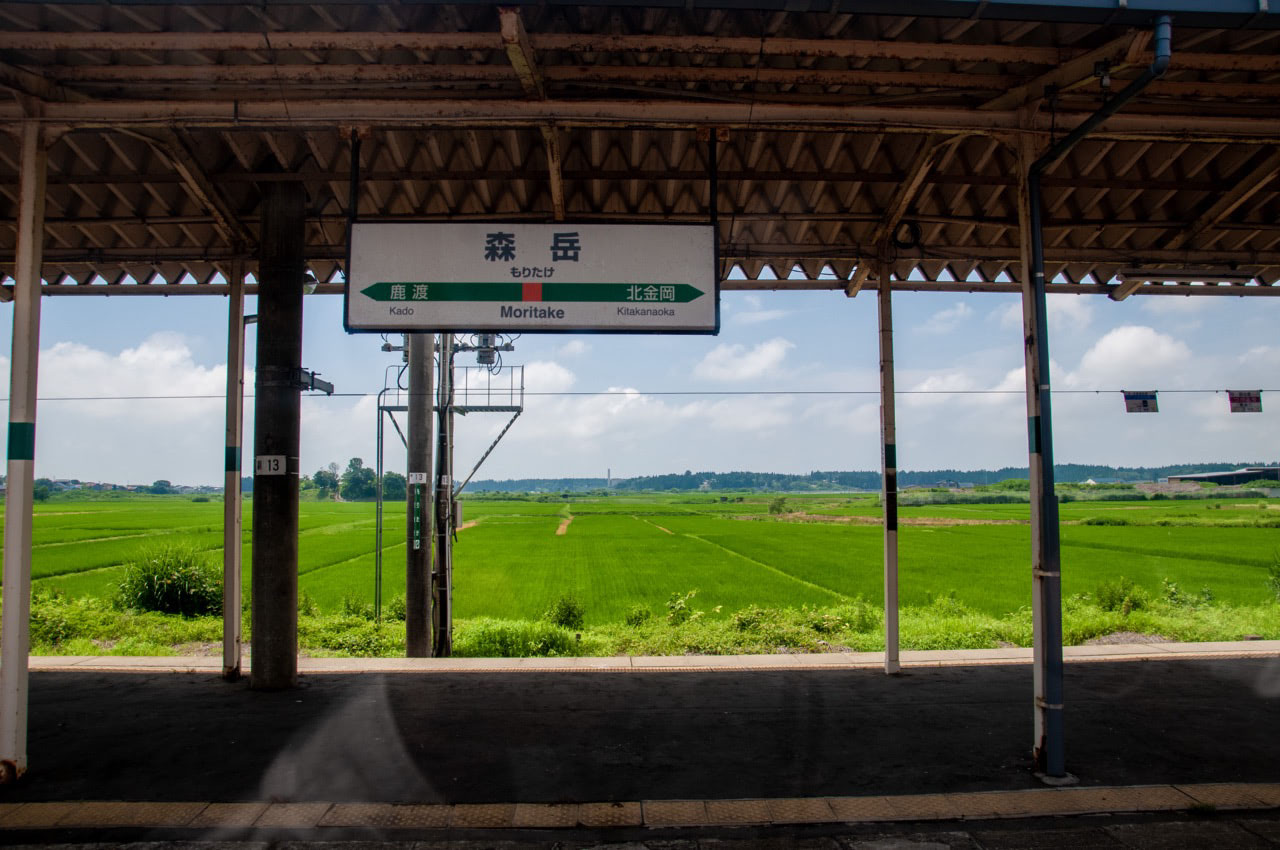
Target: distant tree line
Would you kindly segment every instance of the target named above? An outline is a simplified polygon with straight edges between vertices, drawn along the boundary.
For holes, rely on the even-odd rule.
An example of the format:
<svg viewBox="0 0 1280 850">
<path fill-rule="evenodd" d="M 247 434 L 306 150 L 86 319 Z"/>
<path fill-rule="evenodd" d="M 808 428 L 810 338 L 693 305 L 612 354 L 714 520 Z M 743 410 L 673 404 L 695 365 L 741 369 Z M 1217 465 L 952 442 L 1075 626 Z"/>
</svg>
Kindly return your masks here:
<svg viewBox="0 0 1280 850">
<path fill-rule="evenodd" d="M 369 501 L 377 498 L 377 478 L 375 469 L 365 466 L 362 458 L 356 457 L 350 459 L 345 470 L 340 472 L 339 464 L 331 463 L 310 476 L 303 475 L 300 481 L 300 491 L 314 491 L 318 500 L 330 500 L 337 497 L 344 501 Z M 407 493 L 407 481 L 404 475 L 390 470 L 383 473 L 383 499 L 390 501 L 405 501 Z"/>
<path fill-rule="evenodd" d="M 615 479 L 612 483 L 614 491 L 661 490 L 689 491 L 707 487 L 714 490 L 790 491 L 842 489 L 878 490 L 882 484 L 880 471 L 815 471 L 802 475 L 742 471 L 722 472 L 686 470 L 682 473 Z M 1258 462 L 1182 464 L 1154 467 L 1117 467 L 1105 465 L 1075 464 L 1055 464 L 1055 479 L 1060 483 L 1077 483 L 1092 479 L 1115 479 L 1121 482 L 1153 481 L 1173 475 L 1234 470 L 1246 466 L 1263 466 Z M 944 482 L 957 484 L 992 485 L 1011 480 L 1030 478 L 1028 467 L 1004 467 L 994 470 L 959 470 L 951 469 L 899 471 L 899 486 L 933 486 Z M 576 492 L 604 488 L 607 482 L 605 478 L 528 478 L 518 479 L 473 481 L 467 489 L 476 492 Z"/>
</svg>

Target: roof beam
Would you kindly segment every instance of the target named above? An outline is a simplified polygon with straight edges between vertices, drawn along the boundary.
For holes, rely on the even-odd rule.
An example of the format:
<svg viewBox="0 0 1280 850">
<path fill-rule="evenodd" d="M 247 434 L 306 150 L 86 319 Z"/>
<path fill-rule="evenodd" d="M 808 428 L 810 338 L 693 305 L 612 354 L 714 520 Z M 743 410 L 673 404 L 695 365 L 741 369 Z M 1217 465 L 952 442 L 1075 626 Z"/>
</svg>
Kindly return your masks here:
<svg viewBox="0 0 1280 850">
<path fill-rule="evenodd" d="M 1151 36 L 1147 31 L 1130 31 L 1098 48 L 1075 57 L 1056 68 L 983 104 L 979 108 L 992 111 L 1014 109 L 1045 97 L 1051 87 L 1063 92 L 1080 85 L 1094 78 L 1094 70 L 1097 62 L 1106 62 L 1112 65 L 1119 65 L 1124 60 L 1135 55 Z"/>
<path fill-rule="evenodd" d="M 1046 247 L 1046 264 L 1085 263 L 1149 268 L 1155 266 L 1221 268 L 1228 267 L 1234 262 L 1247 268 L 1280 269 L 1280 250 L 1256 251 L 1147 249 L 1143 250 L 1095 248 Z M 253 259 L 252 250 L 189 246 L 122 248 L 51 248 L 46 250 L 46 263 L 96 263 L 104 265 L 119 263 L 220 262 L 239 257 Z M 721 256 L 726 261 L 767 261 L 781 258 L 823 261 L 856 258 L 859 251 L 854 247 L 837 247 L 811 243 L 790 243 L 774 244 L 744 243 L 725 246 Z M 924 261 L 1019 263 L 1019 249 L 1016 245 L 946 246 L 929 246 L 928 254 L 919 250 L 898 251 L 897 263 Z M 346 259 L 343 246 L 311 246 L 305 250 L 311 261 Z M 0 266 L 12 264 L 14 252 L 0 248 Z M 468 219 L 476 221 L 508 220 L 509 216 L 496 214 Z"/>
<path fill-rule="evenodd" d="M 553 205 L 554 217 L 555 221 L 564 221 L 566 213 L 561 151 L 558 130 L 552 125 L 542 125 L 540 129 L 547 158 L 550 184 L 550 189 Z"/>
<path fill-rule="evenodd" d="M 499 12 L 501 37 L 510 63 L 518 77 L 527 97 L 540 100 L 545 98 L 545 91 L 541 73 L 538 68 L 534 51 L 518 10 L 511 8 L 501 8 Z"/>
<path fill-rule="evenodd" d="M 992 91 L 1008 89 L 1022 78 L 1010 75 L 933 72 L 791 68 L 746 68 L 656 65 L 563 65 L 538 68 L 526 39 L 507 44 L 508 58 L 528 98 L 544 98 L 544 80 L 570 84 L 584 82 L 686 83 L 751 85 L 900 86 Z M 134 84 L 207 83 L 258 85 L 270 83 L 371 85 L 377 83 L 437 82 L 441 83 L 502 82 L 511 79 L 511 71 L 503 65 L 471 64 L 323 64 L 95 65 L 61 65 L 48 68 L 50 79 L 85 84 Z M 1261 89 L 1257 96 L 1265 96 L 1267 86 L 1237 84 L 1237 88 Z M 1213 83 L 1199 85 L 1211 88 Z"/>
<path fill-rule="evenodd" d="M 735 129 L 750 128 L 851 130 L 863 128 L 889 134 L 931 132 L 966 134 L 1031 132 L 1039 135 L 1050 131 L 1049 117 L 1039 114 L 1024 128 L 1019 112 L 919 106 L 864 106 L 854 110 L 842 105 L 794 104 L 762 102 L 727 103 L 662 100 L 640 102 L 613 100 L 552 101 L 451 99 L 385 99 L 369 98 L 290 101 L 182 100 L 97 101 L 89 103 L 48 103 L 45 108 L 45 124 L 76 129 L 95 127 L 117 128 L 132 123 L 183 122 L 187 127 L 329 129 L 337 123 L 414 127 L 461 123 L 471 128 L 533 126 L 554 121 L 561 126 L 587 127 L 634 126 L 685 128 L 703 123 Z M 1149 114 L 1128 111 L 1112 117 L 1091 136 L 1100 139 L 1223 141 L 1275 144 L 1275 120 L 1255 109 L 1251 115 Z M 0 104 L 0 121 L 20 120 L 21 112 L 14 104 Z M 1058 112 L 1059 126 L 1069 126 L 1085 119 L 1088 113 Z"/>
<path fill-rule="evenodd" d="M 1214 203 L 1192 222 L 1175 234 L 1164 246 L 1165 250 L 1177 251 L 1193 243 L 1200 234 L 1219 225 L 1227 217 L 1258 192 L 1269 185 L 1280 173 L 1280 147 L 1276 147 L 1257 165 L 1236 181 L 1232 188 L 1218 198 Z M 1142 288 L 1146 280 L 1137 276 L 1121 281 L 1110 293 L 1111 300 L 1122 301 Z"/>
<path fill-rule="evenodd" d="M 87 99 L 84 95 L 68 90 L 57 82 L 44 76 L 4 62 L 0 62 L 0 88 L 5 88 L 17 93 L 43 101 L 56 102 L 82 101 Z"/>
<path fill-rule="evenodd" d="M 182 137 L 176 131 L 164 129 L 142 131 L 136 135 L 152 144 L 172 165 L 195 200 L 213 216 L 215 229 L 228 244 L 252 245 L 256 241 L 250 231 L 238 218 L 234 211 L 208 176 Z"/>
<path fill-rule="evenodd" d="M 923 186 L 929 173 L 942 155 L 960 140 L 960 136 L 931 135 L 925 138 L 885 210 L 884 214 L 872 233 L 871 243 L 878 250 L 890 239 Z M 855 297 L 865 284 L 870 274 L 871 264 L 862 258 L 853 277 L 844 289 L 848 297 Z"/>
<path fill-rule="evenodd" d="M 574 52 L 631 52 L 655 54 L 737 54 L 826 58 L 918 60 L 1059 66 L 1085 54 L 1077 50 L 1053 47 L 998 44 L 964 44 L 886 40 L 725 37 L 701 35 L 627 35 L 546 33 L 529 36 L 533 49 Z M 28 52 L 69 51 L 113 51 L 130 52 L 296 50 L 301 51 L 345 50 L 355 52 L 501 50 L 505 46 L 499 32 L 275 32 L 265 38 L 262 32 L 30 32 L 0 31 L 0 49 Z M 1280 54 L 1225 54 L 1182 52 L 1172 58 L 1171 69 L 1280 72 Z"/>
<path fill-rule="evenodd" d="M 1165 247 L 1169 249 L 1178 249 L 1193 242 L 1202 233 L 1217 226 L 1248 200 L 1265 188 L 1280 174 L 1280 147 L 1275 147 L 1263 160 L 1234 182 L 1233 187 L 1223 194 L 1205 211 L 1170 240 Z"/>
<path fill-rule="evenodd" d="M 532 45 L 518 9 L 504 8 L 499 10 L 501 35 L 510 64 L 515 71 L 527 98 L 540 101 L 546 100 L 546 91 L 542 74 L 538 66 Z M 557 129 L 551 122 L 539 126 L 546 156 L 554 219 L 562 222 L 565 218 L 565 203 L 561 151 Z"/>
</svg>

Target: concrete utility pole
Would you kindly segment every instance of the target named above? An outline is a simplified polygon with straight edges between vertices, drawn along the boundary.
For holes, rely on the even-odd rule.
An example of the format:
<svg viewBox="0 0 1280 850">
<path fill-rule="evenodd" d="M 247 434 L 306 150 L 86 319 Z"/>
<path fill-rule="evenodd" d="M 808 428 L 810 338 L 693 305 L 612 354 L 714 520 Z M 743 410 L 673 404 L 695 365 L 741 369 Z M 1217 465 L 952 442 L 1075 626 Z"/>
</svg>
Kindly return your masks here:
<svg viewBox="0 0 1280 850">
<path fill-rule="evenodd" d="M 898 538 L 898 500 L 896 446 L 896 414 L 893 341 L 891 267 L 885 257 L 887 253 L 883 248 L 877 269 L 879 282 L 878 295 L 878 313 L 880 352 L 882 440 L 884 567 L 885 630 L 886 646 L 884 668 L 887 675 L 900 672 L 899 645 Z"/>
<path fill-rule="evenodd" d="M 8 435 L 7 493 L 4 511 L 3 618 L 0 635 L 3 644 L 0 662 L 0 783 L 16 781 L 27 769 L 27 725 L 29 665 L 32 524 L 38 356 L 47 151 L 47 139 L 38 121 L 25 122 L 20 129 L 21 142 L 16 254 L 14 268 L 14 301 Z"/>
<path fill-rule="evenodd" d="M 253 689 L 287 689 L 297 684 L 297 615 L 300 386 L 305 248 L 305 192 L 299 183 L 273 181 L 265 190 L 258 276 L 259 280 L 255 429 L 255 471 L 253 499 L 251 685 Z"/>
<path fill-rule="evenodd" d="M 431 657 L 433 653 L 432 615 L 433 589 L 432 575 L 433 525 L 431 473 L 432 463 L 433 354 L 435 347 L 434 335 L 425 333 L 406 334 L 408 353 L 407 526 L 406 579 L 406 653 L 408 657 Z"/>
<path fill-rule="evenodd" d="M 232 264 L 229 282 L 228 345 L 224 493 L 224 539 L 223 644 L 223 677 L 230 681 L 239 680 L 242 670 L 241 600 L 242 580 L 242 462 L 245 323 L 244 310 L 244 262 L 236 259 Z"/>
<path fill-rule="evenodd" d="M 436 566 L 433 574 L 435 590 L 435 635 L 433 650 L 436 657 L 447 657 L 451 654 L 452 620 L 451 600 L 452 578 L 452 513 L 453 395 L 453 334 L 440 334 L 438 410 L 439 420 L 436 485 Z"/>
</svg>

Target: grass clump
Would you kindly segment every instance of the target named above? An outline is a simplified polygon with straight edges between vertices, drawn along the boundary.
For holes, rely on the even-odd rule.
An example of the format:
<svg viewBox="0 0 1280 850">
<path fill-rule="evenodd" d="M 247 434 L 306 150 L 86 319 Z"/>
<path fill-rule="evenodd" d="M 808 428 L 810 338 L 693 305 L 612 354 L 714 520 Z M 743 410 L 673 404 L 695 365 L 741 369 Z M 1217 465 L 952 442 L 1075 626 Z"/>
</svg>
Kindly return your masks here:
<svg viewBox="0 0 1280 850">
<path fill-rule="evenodd" d="M 1268 565 L 1268 575 L 1266 579 L 1266 584 L 1268 588 L 1272 593 L 1276 601 L 1280 603 L 1280 550 L 1277 550 L 1273 555 L 1272 563 Z"/>
<path fill-rule="evenodd" d="M 213 562 L 206 553 L 186 544 L 165 544 L 144 551 L 125 565 L 123 582 L 119 586 L 115 600 L 120 608 L 174 614 L 186 617 L 196 617 L 220 613 L 222 605 L 222 568 Z"/>
<path fill-rule="evenodd" d="M 458 623 L 455 629 L 453 650 L 456 657 L 559 657 L 579 655 L 578 643 L 566 628 L 546 621 L 522 621 L 480 618 Z"/>
<path fill-rule="evenodd" d="M 554 625 L 569 629 L 580 629 L 584 627 L 585 609 L 582 603 L 575 597 L 567 593 L 557 598 L 548 608 L 544 614 L 542 619 Z"/>
<path fill-rule="evenodd" d="M 1095 595 L 1097 605 L 1101 610 L 1110 612 L 1119 611 L 1125 615 L 1148 606 L 1150 600 L 1148 593 L 1131 580 L 1121 576 L 1116 579 L 1104 582 L 1098 586 Z"/>
<path fill-rule="evenodd" d="M 646 623 L 652 619 L 653 613 L 647 606 L 641 605 L 637 605 L 632 607 L 624 617 L 624 622 L 627 626 L 634 627 L 638 627 Z"/>
</svg>

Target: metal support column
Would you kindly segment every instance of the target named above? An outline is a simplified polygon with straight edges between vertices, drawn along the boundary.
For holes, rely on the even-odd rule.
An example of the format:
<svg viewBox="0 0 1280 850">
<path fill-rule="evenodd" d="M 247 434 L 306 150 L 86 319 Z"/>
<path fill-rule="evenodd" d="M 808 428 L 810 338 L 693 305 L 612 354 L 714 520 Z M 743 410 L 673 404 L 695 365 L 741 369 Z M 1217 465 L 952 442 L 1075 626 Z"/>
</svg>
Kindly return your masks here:
<svg viewBox="0 0 1280 850">
<path fill-rule="evenodd" d="M 1054 488 L 1054 470 L 1045 270 L 1040 182 L 1042 175 L 1078 143 L 1168 70 L 1171 57 L 1172 28 L 1170 15 L 1158 15 L 1153 30 L 1154 59 L 1151 65 L 1093 114 L 1035 159 L 1025 136 L 1019 141 L 1019 211 L 1023 273 L 1023 302 L 1028 421 L 1032 535 L 1034 671 L 1036 711 L 1034 753 L 1037 770 L 1048 784 L 1065 784 L 1075 781 L 1065 769 L 1061 581 L 1058 503 Z"/>
<path fill-rule="evenodd" d="M 898 545 L 898 501 L 896 447 L 896 416 L 894 371 L 891 274 L 889 263 L 882 257 L 877 264 L 881 397 L 883 534 L 884 538 L 884 616 L 886 648 L 884 666 L 887 675 L 900 672 L 899 643 Z"/>
<path fill-rule="evenodd" d="M 408 358 L 407 526 L 406 577 L 406 653 L 408 657 L 432 657 L 432 575 L 433 525 L 431 473 L 432 453 L 433 368 L 434 336 L 426 333 L 406 334 Z"/>
<path fill-rule="evenodd" d="M 224 498 L 223 678 L 229 681 L 239 680 L 242 670 L 242 486 L 243 395 L 245 330 L 244 307 L 244 261 L 237 260 L 232 263 L 229 286 L 227 378 Z"/>
<path fill-rule="evenodd" d="M 257 690 L 296 687 L 297 677 L 298 515 L 300 420 L 300 388 L 296 378 L 301 365 L 303 302 L 303 281 L 305 270 L 305 193 L 300 183 L 274 182 L 267 185 L 263 206 L 259 277 L 255 429 L 255 471 L 253 500 L 251 686 Z"/>
<path fill-rule="evenodd" d="M 0 637 L 3 644 L 0 662 L 0 783 L 16 781 L 27 769 L 28 660 L 30 633 L 31 554 L 35 432 L 47 146 L 46 139 L 37 121 L 24 123 L 20 130 L 21 141 L 16 254 L 14 268 L 14 299 L 8 437 L 7 490 L 4 515 L 3 616 Z"/>
<path fill-rule="evenodd" d="M 1051 742 L 1057 742 L 1057 764 L 1062 765 L 1061 732 L 1062 710 L 1061 690 L 1062 668 L 1060 600 L 1049 599 L 1060 580 L 1057 500 L 1054 494 L 1051 437 L 1046 441 L 1050 410 L 1047 342 L 1044 331 L 1046 319 L 1043 290 L 1033 279 L 1031 255 L 1031 202 L 1028 184 L 1031 164 L 1035 158 L 1030 139 L 1019 139 L 1019 181 L 1018 204 L 1023 261 L 1022 292 L 1025 374 L 1029 445 L 1030 520 L 1032 552 L 1033 677 L 1034 711 L 1033 753 L 1038 770 L 1045 771 Z"/>
<path fill-rule="evenodd" d="M 434 629 L 433 654 L 438 657 L 448 657 L 451 653 L 452 621 L 451 593 L 452 565 L 452 522 L 453 500 L 452 494 L 453 356 L 453 334 L 440 334 L 439 352 L 438 425 L 435 514 L 435 534 L 436 554 L 433 574 L 434 594 Z"/>
</svg>

